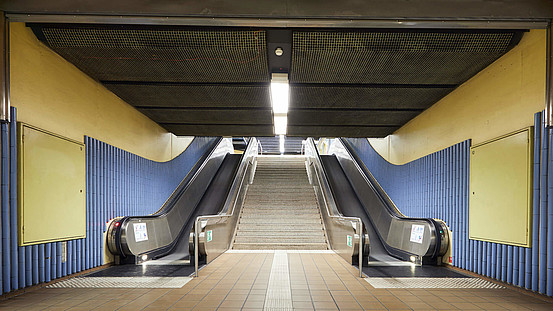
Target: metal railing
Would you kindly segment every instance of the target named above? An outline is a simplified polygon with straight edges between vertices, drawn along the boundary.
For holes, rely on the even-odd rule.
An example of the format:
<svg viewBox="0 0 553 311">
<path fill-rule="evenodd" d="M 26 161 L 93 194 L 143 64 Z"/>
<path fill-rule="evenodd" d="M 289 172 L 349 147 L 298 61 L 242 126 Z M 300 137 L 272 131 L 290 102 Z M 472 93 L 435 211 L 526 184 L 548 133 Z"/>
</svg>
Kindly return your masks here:
<svg viewBox="0 0 553 311">
<path fill-rule="evenodd" d="M 222 211 L 216 215 L 202 215 L 197 217 L 194 224 L 193 231 L 194 262 L 195 268 L 194 277 L 198 276 L 199 267 L 200 247 L 202 246 L 203 253 L 206 257 L 206 264 L 230 248 L 235 234 L 238 217 L 248 185 L 252 182 L 252 177 L 255 171 L 256 165 L 256 161 L 255 157 L 258 152 L 258 143 L 255 138 L 251 138 L 246 149 L 232 185 Z"/>
<path fill-rule="evenodd" d="M 321 164 L 317 149 L 312 138 L 308 138 L 305 145 L 305 152 L 308 163 L 308 175 L 310 183 L 314 185 L 321 212 L 331 247 L 332 249 L 349 262 L 355 254 L 355 243 L 357 247 L 359 268 L 359 277 L 363 277 L 362 266 L 363 268 L 364 244 L 368 245 L 369 241 L 368 236 L 363 233 L 363 224 L 361 218 L 343 216 L 337 209 L 331 189 Z M 351 245 L 348 246 L 350 233 L 352 238 Z"/>
</svg>

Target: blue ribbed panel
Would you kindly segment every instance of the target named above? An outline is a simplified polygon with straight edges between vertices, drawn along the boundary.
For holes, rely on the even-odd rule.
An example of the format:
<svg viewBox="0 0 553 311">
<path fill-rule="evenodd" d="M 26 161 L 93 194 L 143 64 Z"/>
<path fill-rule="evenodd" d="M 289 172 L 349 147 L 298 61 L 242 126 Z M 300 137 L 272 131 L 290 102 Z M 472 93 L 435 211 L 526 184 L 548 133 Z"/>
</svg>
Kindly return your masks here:
<svg viewBox="0 0 553 311">
<path fill-rule="evenodd" d="M 62 241 L 22 247 L 18 246 L 17 225 L 17 155 L 16 108 L 11 108 L 11 123 L 1 124 L 0 141 L 2 148 L 0 166 L 1 191 L 0 210 L 0 283 L 2 293 L 6 293 L 17 289 L 52 280 L 101 265 L 103 257 L 103 234 L 107 221 L 115 216 L 144 215 L 156 212 L 202 156 L 215 143 L 215 138 L 205 137 L 196 137 L 183 153 L 170 162 L 157 162 L 148 160 L 89 137 L 85 137 L 86 151 L 86 182 L 87 188 L 86 205 L 87 209 L 86 238 L 67 241 L 67 261 L 62 260 Z"/>
<path fill-rule="evenodd" d="M 393 165 L 383 159 L 372 147 L 366 139 L 348 139 L 361 160 L 402 212 L 410 217 L 426 217 L 439 218 L 445 221 L 453 232 L 453 262 L 455 266 L 545 294 L 553 297 L 553 131 L 545 128 L 542 113 L 536 113 L 535 118 L 534 143 L 532 232 L 532 248 L 527 248 L 473 240 L 468 240 L 469 157 L 470 141 L 466 141 L 403 165 Z"/>
</svg>

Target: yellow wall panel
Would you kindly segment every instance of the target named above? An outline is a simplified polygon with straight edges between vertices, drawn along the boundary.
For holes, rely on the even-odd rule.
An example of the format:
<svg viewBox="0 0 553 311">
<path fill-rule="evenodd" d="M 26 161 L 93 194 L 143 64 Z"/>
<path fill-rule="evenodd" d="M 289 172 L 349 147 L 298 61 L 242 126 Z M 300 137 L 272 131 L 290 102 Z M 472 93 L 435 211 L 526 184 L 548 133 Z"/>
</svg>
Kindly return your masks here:
<svg viewBox="0 0 553 311">
<path fill-rule="evenodd" d="M 403 164 L 471 138 L 474 145 L 510 132 L 533 125 L 534 113 L 544 110 L 545 104 L 546 30 L 532 30 L 524 34 L 520 43 L 510 51 L 489 66 L 467 81 L 445 97 L 385 139 L 370 139 L 372 145 L 384 158 L 395 164 Z"/>
<path fill-rule="evenodd" d="M 28 245 L 56 241 L 80 238 L 84 238 L 86 234 L 85 181 L 85 157 L 84 144 L 35 128 L 20 123 L 18 127 L 19 141 L 19 241 L 20 245 Z"/>
<path fill-rule="evenodd" d="M 10 23 L 10 70 L 11 104 L 18 109 L 18 120 L 64 136 L 77 141 L 83 142 L 86 135 L 149 159 L 157 161 L 168 161 L 181 153 L 191 141 L 193 137 L 177 137 L 164 129 L 111 92 L 40 42 L 24 23 Z"/>
<path fill-rule="evenodd" d="M 470 162 L 470 190 L 469 213 L 469 237 L 473 239 L 520 246 L 530 247 L 530 229 L 532 198 L 532 132 L 531 127 L 523 130 L 471 147 Z"/>
</svg>

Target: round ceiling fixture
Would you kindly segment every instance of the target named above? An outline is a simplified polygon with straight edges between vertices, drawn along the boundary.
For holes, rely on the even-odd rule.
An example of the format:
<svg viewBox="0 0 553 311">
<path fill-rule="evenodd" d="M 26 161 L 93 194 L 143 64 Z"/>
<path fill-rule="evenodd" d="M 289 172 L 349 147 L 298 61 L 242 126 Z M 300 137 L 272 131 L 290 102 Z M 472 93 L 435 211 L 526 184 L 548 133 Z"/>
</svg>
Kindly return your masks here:
<svg viewBox="0 0 553 311">
<path fill-rule="evenodd" d="M 282 48 L 281 47 L 277 47 L 275 50 L 275 55 L 278 56 L 282 56 L 284 52 Z"/>
</svg>

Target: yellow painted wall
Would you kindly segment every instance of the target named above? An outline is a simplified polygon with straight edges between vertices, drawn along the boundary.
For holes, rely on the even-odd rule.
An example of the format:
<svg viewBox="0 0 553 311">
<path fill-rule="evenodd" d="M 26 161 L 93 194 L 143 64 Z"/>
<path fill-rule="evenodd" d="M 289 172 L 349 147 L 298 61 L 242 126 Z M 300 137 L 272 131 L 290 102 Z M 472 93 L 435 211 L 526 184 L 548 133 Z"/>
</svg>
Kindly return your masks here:
<svg viewBox="0 0 553 311">
<path fill-rule="evenodd" d="M 29 124 L 81 142 L 86 135 L 149 159 L 157 161 L 166 161 L 178 156 L 188 145 L 193 137 L 176 137 L 139 112 L 40 42 L 24 23 L 10 23 L 10 54 L 11 104 L 18 109 L 18 120 Z"/>
<path fill-rule="evenodd" d="M 525 34 L 518 45 L 499 59 L 391 135 L 383 139 L 369 139 L 371 143 L 384 158 L 395 164 L 403 164 L 471 138 L 473 145 L 533 125 L 534 113 L 543 110 L 545 106 L 546 30 L 532 30 Z"/>
</svg>

